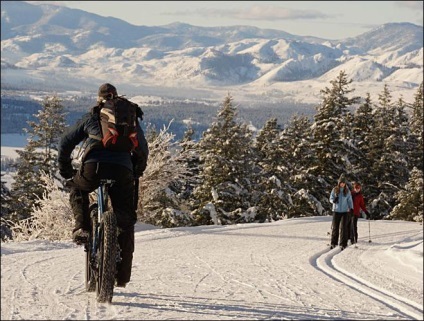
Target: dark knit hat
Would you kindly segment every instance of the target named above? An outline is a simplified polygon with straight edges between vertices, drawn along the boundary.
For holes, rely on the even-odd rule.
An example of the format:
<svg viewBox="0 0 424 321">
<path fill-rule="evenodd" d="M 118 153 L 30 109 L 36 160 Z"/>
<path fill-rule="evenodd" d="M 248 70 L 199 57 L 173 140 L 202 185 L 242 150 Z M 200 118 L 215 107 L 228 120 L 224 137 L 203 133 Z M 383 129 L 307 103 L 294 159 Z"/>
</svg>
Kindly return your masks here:
<svg viewBox="0 0 424 321">
<path fill-rule="evenodd" d="M 347 182 L 344 174 L 340 174 L 342 175 L 340 176 L 338 182 L 339 184 L 343 182 L 344 183 L 346 183 Z"/>
<path fill-rule="evenodd" d="M 99 88 L 98 92 L 98 96 L 102 98 L 107 98 L 111 96 L 109 95 L 117 96 L 117 92 L 116 88 L 112 85 L 108 83 L 103 83 Z"/>
<path fill-rule="evenodd" d="M 358 187 L 361 188 L 361 184 L 360 183 L 356 181 L 356 182 L 353 183 L 353 187 L 356 188 Z"/>
</svg>

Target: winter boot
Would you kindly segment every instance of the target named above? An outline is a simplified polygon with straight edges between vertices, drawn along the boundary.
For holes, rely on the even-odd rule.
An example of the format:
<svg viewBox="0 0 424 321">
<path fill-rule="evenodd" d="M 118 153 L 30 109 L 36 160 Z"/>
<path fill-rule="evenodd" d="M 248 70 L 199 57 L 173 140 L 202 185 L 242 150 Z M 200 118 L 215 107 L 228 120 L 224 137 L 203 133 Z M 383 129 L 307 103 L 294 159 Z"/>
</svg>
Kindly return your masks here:
<svg viewBox="0 0 424 321">
<path fill-rule="evenodd" d="M 75 220 L 75 227 L 73 230 L 73 239 L 77 244 L 87 242 L 88 240 L 90 228 L 89 205 L 89 198 L 88 193 L 80 190 L 75 189 L 71 189 L 70 196 L 70 202 Z"/>
<path fill-rule="evenodd" d="M 89 232 L 81 228 L 78 229 L 73 232 L 72 238 L 73 236 L 73 241 L 78 245 L 82 245 L 87 243 L 89 239 Z"/>
<path fill-rule="evenodd" d="M 117 274 L 116 276 L 117 286 L 124 285 L 130 281 L 131 275 L 132 264 L 134 248 L 134 227 L 120 232 L 118 236 L 118 241 L 120 246 L 121 252 L 121 260 L 117 267 Z"/>
</svg>

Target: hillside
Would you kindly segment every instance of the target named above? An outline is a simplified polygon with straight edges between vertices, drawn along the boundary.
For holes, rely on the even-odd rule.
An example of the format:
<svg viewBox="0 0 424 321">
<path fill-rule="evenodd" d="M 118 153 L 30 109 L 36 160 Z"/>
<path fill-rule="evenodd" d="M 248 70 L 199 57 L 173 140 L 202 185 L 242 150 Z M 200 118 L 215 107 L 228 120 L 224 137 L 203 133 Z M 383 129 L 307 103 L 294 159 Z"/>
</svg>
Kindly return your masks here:
<svg viewBox="0 0 424 321">
<path fill-rule="evenodd" d="M 376 97 L 386 82 L 393 90 L 394 100 L 401 95 L 407 100 L 411 100 L 415 89 L 423 79 L 423 27 L 409 23 L 388 23 L 356 37 L 333 41 L 312 37 L 297 36 L 283 31 L 243 26 L 221 27 L 200 27 L 179 23 L 153 27 L 133 25 L 119 19 L 103 17 L 80 10 L 46 4 L 36 5 L 26 2 L 2 2 L 1 57 L 2 91 L 10 89 L 56 92 L 75 91 L 87 94 L 96 91 L 99 85 L 107 80 L 114 83 L 128 95 L 154 95 L 171 97 L 221 100 L 230 90 L 240 102 L 279 102 L 316 103 L 319 99 L 319 92 L 325 83 L 341 70 L 345 70 L 348 76 L 359 83 L 355 94 L 364 96 L 367 91 Z M 23 19 L 22 12 L 32 19 Z"/>
</svg>

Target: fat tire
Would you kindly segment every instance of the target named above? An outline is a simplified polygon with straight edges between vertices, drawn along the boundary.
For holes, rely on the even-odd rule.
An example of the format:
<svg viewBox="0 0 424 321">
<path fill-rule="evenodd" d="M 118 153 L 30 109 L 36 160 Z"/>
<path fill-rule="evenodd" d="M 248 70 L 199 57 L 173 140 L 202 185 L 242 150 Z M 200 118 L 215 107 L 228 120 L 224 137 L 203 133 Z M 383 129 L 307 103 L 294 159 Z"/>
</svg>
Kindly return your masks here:
<svg viewBox="0 0 424 321">
<path fill-rule="evenodd" d="M 103 215 L 102 222 L 100 228 L 100 238 L 99 236 L 100 245 L 98 250 L 99 268 L 98 279 L 96 283 L 97 301 L 101 303 L 111 302 L 112 301 L 116 270 L 117 244 L 117 226 L 116 217 L 112 211 L 106 211 Z"/>
</svg>

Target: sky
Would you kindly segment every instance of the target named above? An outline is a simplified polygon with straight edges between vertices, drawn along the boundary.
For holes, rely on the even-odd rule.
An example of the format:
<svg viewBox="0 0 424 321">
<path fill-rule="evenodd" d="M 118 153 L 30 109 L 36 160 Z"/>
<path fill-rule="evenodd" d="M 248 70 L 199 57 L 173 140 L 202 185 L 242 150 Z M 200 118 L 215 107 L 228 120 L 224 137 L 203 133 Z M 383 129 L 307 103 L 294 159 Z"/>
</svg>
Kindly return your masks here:
<svg viewBox="0 0 424 321">
<path fill-rule="evenodd" d="M 421 223 L 398 221 L 369 221 L 359 218 L 358 227 L 359 238 L 357 247 L 349 246 L 342 251 L 338 248 L 329 251 L 327 234 L 331 225 L 331 216 L 321 217 L 298 218 L 263 224 L 256 223 L 221 226 L 205 226 L 163 229 L 137 223 L 132 278 L 126 288 L 115 288 L 112 304 L 98 304 L 94 293 L 84 292 L 84 249 L 67 240 L 54 242 L 39 240 L 1 244 L 1 320 L 245 320 L 318 320 L 422 320 L 423 310 L 423 231 Z"/>
<path fill-rule="evenodd" d="M 43 1 L 91 12 L 103 16 L 112 16 L 126 21 L 134 25 L 157 26 L 177 22 L 187 23 L 192 25 L 210 27 L 241 25 L 248 25 L 260 28 L 282 30 L 295 35 L 306 36 L 312 36 L 334 40 L 357 36 L 382 24 L 394 22 L 409 22 L 423 26 L 423 1 L 118 1 Z"/>
</svg>

